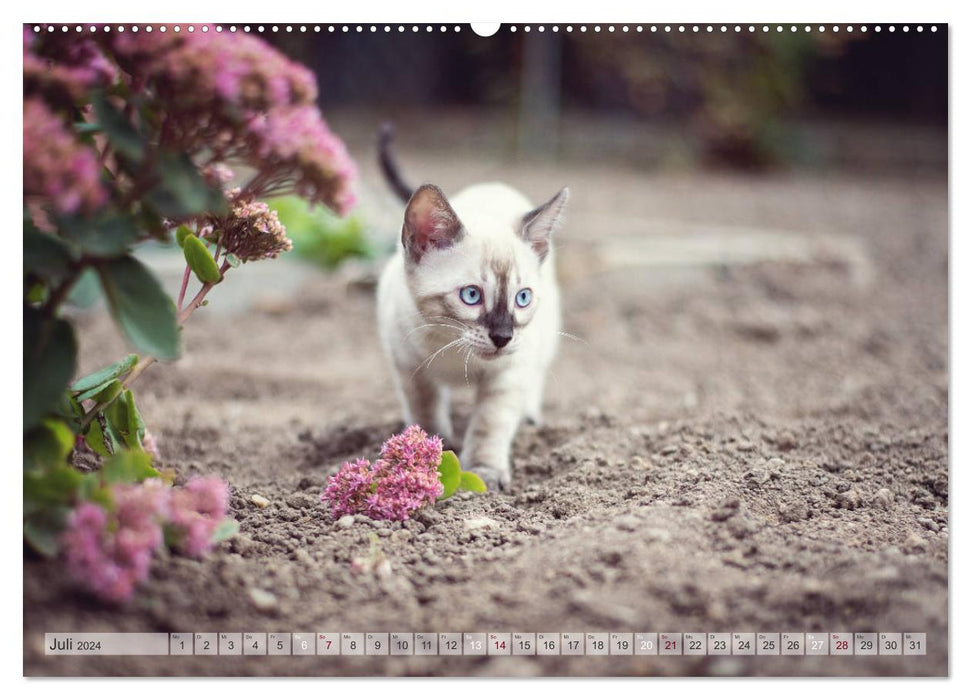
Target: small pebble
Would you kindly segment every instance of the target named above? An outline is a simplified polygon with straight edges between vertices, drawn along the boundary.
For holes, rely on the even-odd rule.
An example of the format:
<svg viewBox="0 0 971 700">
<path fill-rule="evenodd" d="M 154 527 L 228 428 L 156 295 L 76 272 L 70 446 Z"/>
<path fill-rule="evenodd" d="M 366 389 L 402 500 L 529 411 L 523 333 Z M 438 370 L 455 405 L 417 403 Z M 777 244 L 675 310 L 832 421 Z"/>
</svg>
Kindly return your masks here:
<svg viewBox="0 0 971 700">
<path fill-rule="evenodd" d="M 915 533 L 911 532 L 907 538 L 903 546 L 903 551 L 906 553 L 914 553 L 927 551 L 927 541 Z"/>
<path fill-rule="evenodd" d="M 882 488 L 877 491 L 872 500 L 873 505 L 885 509 L 889 509 L 894 502 L 894 496 L 893 492 L 886 488 Z"/>
<path fill-rule="evenodd" d="M 336 524 L 338 528 L 345 529 L 351 527 L 355 523 L 355 519 L 353 515 L 345 515 L 338 520 Z"/>
<path fill-rule="evenodd" d="M 483 517 L 483 518 L 466 519 L 464 522 L 465 527 L 469 530 L 488 529 L 496 529 L 500 527 L 499 523 L 492 519 Z"/>
<path fill-rule="evenodd" d="M 859 492 L 854 489 L 849 489 L 837 495 L 836 500 L 841 508 L 851 510 L 858 508 L 861 503 L 861 498 Z"/>
<path fill-rule="evenodd" d="M 251 502 L 260 508 L 265 508 L 271 504 L 270 500 L 261 495 L 257 494 L 252 494 L 250 498 Z"/>
<path fill-rule="evenodd" d="M 257 610 L 264 613 L 275 611 L 279 605 L 277 597 L 272 593 L 260 588 L 250 587 L 247 592 L 252 603 Z"/>
<path fill-rule="evenodd" d="M 778 508 L 780 516 L 784 522 L 795 522 L 807 519 L 809 516 L 809 511 L 807 505 L 800 501 L 795 501 L 788 503 L 781 503 Z"/>
</svg>

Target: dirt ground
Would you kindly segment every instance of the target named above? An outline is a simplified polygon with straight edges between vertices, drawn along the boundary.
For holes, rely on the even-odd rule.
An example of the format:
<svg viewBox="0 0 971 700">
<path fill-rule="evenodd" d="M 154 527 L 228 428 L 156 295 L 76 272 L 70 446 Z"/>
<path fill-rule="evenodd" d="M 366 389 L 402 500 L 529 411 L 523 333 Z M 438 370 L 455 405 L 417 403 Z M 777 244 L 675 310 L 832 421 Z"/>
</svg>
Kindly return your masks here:
<svg viewBox="0 0 971 700">
<path fill-rule="evenodd" d="M 242 532 L 206 560 L 160 559 L 137 601 L 114 610 L 74 592 L 59 563 L 24 559 L 24 673 L 31 675 L 943 675 L 948 673 L 948 185 L 943 177 L 656 175 L 604 165 L 506 168 L 497 160 L 461 165 L 436 155 L 423 161 L 433 180 L 451 191 L 469 182 L 503 176 L 537 200 L 568 183 L 573 190 L 570 218 L 560 238 L 566 330 L 582 340 L 564 340 L 548 389 L 545 425 L 521 429 L 515 442 L 512 492 L 453 498 L 401 525 L 358 519 L 345 529 L 330 521 L 318 498 L 328 476 L 347 458 L 375 455 L 384 437 L 402 426 L 376 335 L 370 269 L 351 265 L 333 277 L 302 268 L 297 289 L 267 283 L 247 289 L 246 268 L 232 273 L 225 287 L 254 295 L 248 313 L 204 308 L 187 324 L 185 358 L 147 373 L 137 386 L 143 412 L 161 447 L 162 464 L 181 475 L 218 474 L 233 486 L 232 508 Z M 44 631 L 324 632 L 879 631 L 927 632 L 926 657 L 44 657 Z M 812 255 L 735 264 L 632 265 L 594 264 L 600 246 L 620 242 L 649 246 L 660 230 L 689 241 L 702 228 L 730 246 L 752 229 L 791 232 Z M 80 319 L 85 371 L 124 352 L 117 334 L 103 315 L 89 313 Z M 351 559 L 367 555 L 372 532 L 392 564 L 388 578 L 352 572 Z M 366 167 L 364 198 L 384 226 L 401 214 Z M 822 238 L 847 244 L 829 256 L 812 247 Z M 262 510 L 250 500 L 255 493 L 271 501 Z M 469 403 L 458 403 L 460 426 Z"/>
</svg>

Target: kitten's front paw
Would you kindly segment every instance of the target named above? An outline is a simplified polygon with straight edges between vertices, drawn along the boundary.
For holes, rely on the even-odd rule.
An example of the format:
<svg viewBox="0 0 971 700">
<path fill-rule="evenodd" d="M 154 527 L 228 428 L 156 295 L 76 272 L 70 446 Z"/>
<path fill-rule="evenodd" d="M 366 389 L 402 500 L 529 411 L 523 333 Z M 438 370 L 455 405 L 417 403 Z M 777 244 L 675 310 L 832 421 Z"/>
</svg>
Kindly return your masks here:
<svg viewBox="0 0 971 700">
<path fill-rule="evenodd" d="M 477 474 L 483 481 L 490 491 L 504 491 L 509 488 L 511 481 L 511 473 L 509 469 L 502 469 L 482 464 L 472 466 L 471 471 Z"/>
</svg>

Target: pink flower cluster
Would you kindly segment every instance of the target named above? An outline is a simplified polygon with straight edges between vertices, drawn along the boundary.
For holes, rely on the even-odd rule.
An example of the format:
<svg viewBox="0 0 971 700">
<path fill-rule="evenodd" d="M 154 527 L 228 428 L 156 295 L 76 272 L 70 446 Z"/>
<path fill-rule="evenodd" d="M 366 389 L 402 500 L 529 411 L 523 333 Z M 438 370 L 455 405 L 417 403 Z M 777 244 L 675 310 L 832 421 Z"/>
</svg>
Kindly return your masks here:
<svg viewBox="0 0 971 700">
<path fill-rule="evenodd" d="M 138 96 L 159 122 L 158 147 L 205 159 L 207 164 L 239 163 L 255 174 L 241 189 L 246 200 L 293 193 L 345 215 L 355 201 L 352 185 L 358 171 L 341 140 L 329 129 L 316 104 L 317 88 L 314 73 L 256 37 L 244 34 L 209 32 L 113 32 L 80 37 L 52 33 L 35 36 L 29 27 L 24 30 L 24 97 L 40 97 L 59 109 L 87 108 L 92 89 L 121 82 L 127 91 Z"/>
<path fill-rule="evenodd" d="M 57 36 L 44 37 L 44 56 L 39 55 L 35 51 L 38 40 L 31 28 L 24 27 L 23 34 L 24 97 L 41 95 L 53 104 L 69 108 L 85 97 L 93 87 L 110 85 L 117 77 L 118 71 L 93 40 L 87 37 Z"/>
<path fill-rule="evenodd" d="M 257 162 L 269 176 L 263 175 L 263 190 L 270 194 L 289 189 L 309 201 L 326 203 L 341 215 L 345 215 L 355 203 L 355 196 L 350 184 L 357 178 L 357 169 L 344 144 L 328 127 L 316 106 L 303 105 L 253 115 L 248 122 L 248 136 Z M 289 173 L 281 181 L 276 173 Z"/>
<path fill-rule="evenodd" d="M 171 496 L 170 525 L 177 535 L 176 548 L 188 556 L 199 558 L 210 552 L 214 545 L 212 540 L 215 530 L 225 518 L 229 507 L 229 491 L 227 485 L 217 477 L 192 477 L 183 489 L 173 489 Z"/>
<path fill-rule="evenodd" d="M 77 582 L 102 599 L 111 602 L 122 602 L 131 598 L 137 584 L 147 580 L 153 556 L 165 540 L 166 528 L 175 535 L 175 547 L 189 556 L 198 557 L 212 550 L 212 534 L 226 516 L 228 508 L 228 488 L 219 478 L 193 477 L 182 489 L 170 488 L 158 479 L 151 479 L 136 485 L 116 485 L 111 492 L 113 507 L 109 509 L 92 502 L 84 502 L 72 511 L 61 540 L 68 571 Z"/>
<path fill-rule="evenodd" d="M 161 97 L 179 104 L 183 109 L 206 108 L 225 113 L 227 109 L 260 111 L 287 105 L 312 103 L 318 98 L 315 77 L 309 69 L 289 59 L 260 39 L 252 35 L 209 32 L 179 33 L 153 31 L 149 33 L 110 33 L 109 46 L 124 70 L 144 84 L 151 84 Z"/>
<path fill-rule="evenodd" d="M 63 121 L 57 116 L 39 99 L 31 98 L 23 102 L 24 196 L 35 196 L 50 204 L 61 214 L 74 214 L 82 211 L 90 213 L 105 202 L 107 194 L 100 178 L 100 167 L 94 151 L 78 142 L 67 130 Z"/>
<path fill-rule="evenodd" d="M 235 255 L 243 262 L 275 258 L 281 253 L 292 249 L 292 243 L 276 211 L 270 209 L 266 203 L 248 199 L 235 199 L 239 194 L 239 190 L 235 188 L 226 194 L 233 205 L 229 216 L 220 218 L 212 217 L 207 218 L 208 223 L 200 229 L 200 234 L 205 237 L 218 235 L 218 241 L 226 251 Z"/>
<path fill-rule="evenodd" d="M 373 465 L 366 459 L 345 463 L 338 473 L 330 477 L 326 488 L 321 497 L 321 501 L 329 505 L 331 517 L 336 519 L 344 515 L 360 513 L 377 520 L 406 520 L 413 512 L 426 505 L 432 504 L 444 491 L 438 475 L 438 468 L 442 455 L 442 440 L 437 436 L 428 436 L 418 425 L 408 427 L 403 433 L 391 437 L 382 445 L 381 456 Z"/>
<path fill-rule="evenodd" d="M 167 127 L 168 137 L 179 150 L 193 152 L 203 149 L 213 154 L 216 160 L 244 162 L 258 173 L 242 190 L 248 198 L 292 193 L 331 207 L 343 215 L 355 203 L 351 185 L 358 173 L 342 141 L 331 132 L 316 105 L 317 91 L 315 77 L 309 69 L 289 59 L 255 36 L 221 33 L 167 34 L 157 33 L 115 34 L 109 43 L 123 68 L 139 83 L 150 87 L 171 107 Z"/>
<path fill-rule="evenodd" d="M 107 601 L 118 602 L 129 600 L 137 584 L 147 579 L 154 552 L 164 543 L 161 524 L 167 513 L 166 487 L 160 481 L 150 480 L 136 486 L 118 486 L 113 490 L 114 512 L 109 512 L 100 505 L 90 502 L 81 503 L 70 515 L 67 527 L 61 539 L 70 575 L 89 590 Z"/>
</svg>

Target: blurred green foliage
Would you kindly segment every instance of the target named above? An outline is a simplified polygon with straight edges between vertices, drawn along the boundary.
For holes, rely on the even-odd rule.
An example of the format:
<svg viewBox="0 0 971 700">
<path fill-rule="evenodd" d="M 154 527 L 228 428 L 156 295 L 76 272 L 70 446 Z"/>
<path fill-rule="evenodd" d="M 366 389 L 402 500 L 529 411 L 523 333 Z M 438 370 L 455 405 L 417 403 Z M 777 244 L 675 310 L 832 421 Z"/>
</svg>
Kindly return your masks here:
<svg viewBox="0 0 971 700">
<path fill-rule="evenodd" d="M 719 33 L 706 36 L 704 41 L 688 41 L 674 33 L 652 35 L 650 42 L 634 36 L 612 36 L 610 42 L 576 39 L 574 61 L 593 66 L 594 75 L 624 95 L 641 117 L 653 118 L 684 114 L 688 116 L 687 125 L 697 140 L 701 158 L 711 164 L 745 168 L 757 168 L 812 157 L 790 128 L 791 117 L 804 111 L 811 99 L 806 87 L 809 70 L 821 57 L 840 54 L 852 37 L 832 34 L 759 32 L 755 33 Z"/>
<path fill-rule="evenodd" d="M 327 270 L 332 270 L 345 260 L 351 258 L 373 258 L 374 250 L 364 234 L 365 226 L 359 214 L 353 213 L 343 219 L 324 207 L 311 207 L 305 200 L 295 196 L 288 196 L 269 200 L 268 205 L 277 212 L 293 244 L 292 255 Z"/>
</svg>

